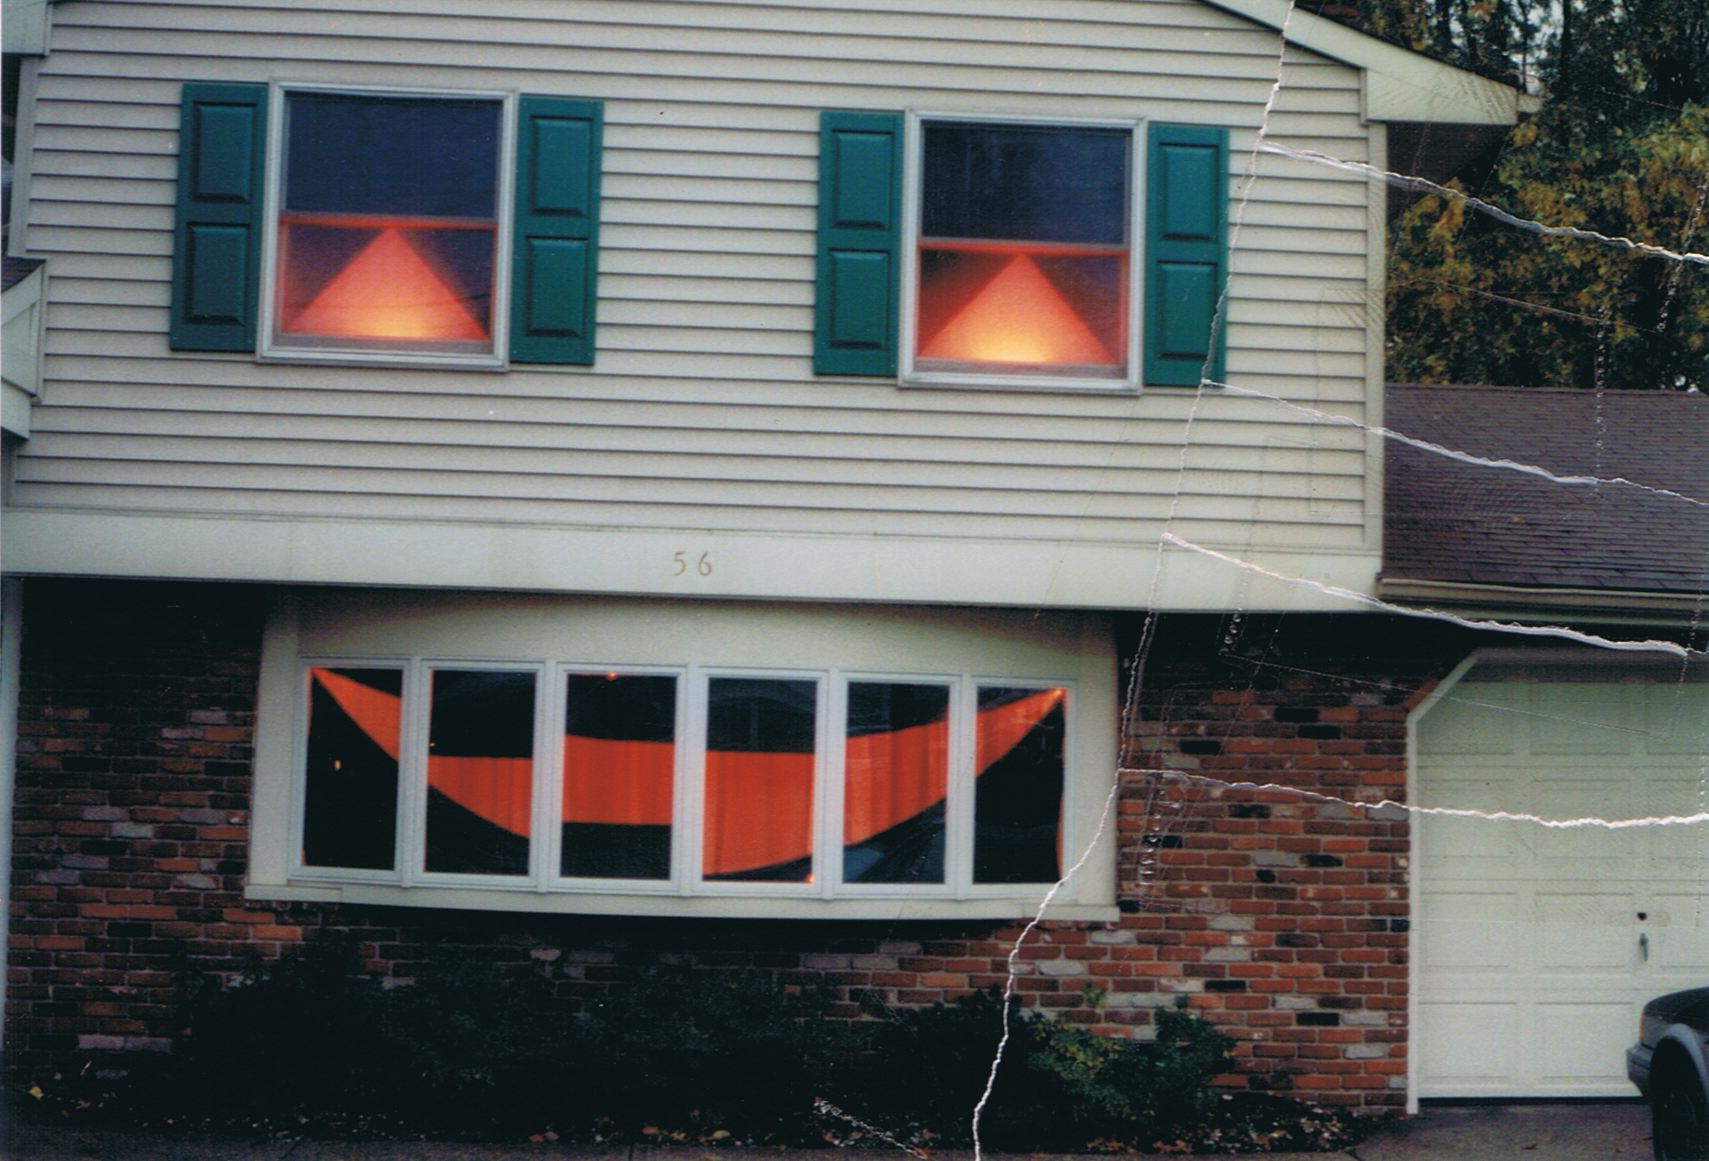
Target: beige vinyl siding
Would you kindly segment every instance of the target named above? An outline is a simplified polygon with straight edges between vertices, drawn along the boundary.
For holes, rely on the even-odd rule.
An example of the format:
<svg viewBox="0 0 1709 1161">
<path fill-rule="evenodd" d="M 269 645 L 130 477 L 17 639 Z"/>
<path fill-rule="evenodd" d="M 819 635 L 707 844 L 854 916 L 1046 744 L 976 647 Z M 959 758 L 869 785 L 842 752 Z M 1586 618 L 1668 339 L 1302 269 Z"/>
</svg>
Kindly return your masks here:
<svg viewBox="0 0 1709 1161">
<path fill-rule="evenodd" d="M 811 358 L 818 110 L 833 107 L 1153 120 L 1229 126 L 1235 191 L 1228 364 L 1232 384 L 1362 420 L 1374 385 L 1368 183 L 1349 174 L 1252 151 L 1270 100 L 1269 139 L 1358 161 L 1369 160 L 1357 70 L 1280 45 L 1277 34 L 1192 0 L 1059 0 L 1055 3 L 905 4 L 355 0 L 346 5 L 98 3 L 60 6 L 36 108 L 28 246 L 52 262 L 46 400 L 17 459 L 15 506 L 616 527 L 1140 543 L 1165 530 L 1211 545 L 1373 552 L 1365 435 L 1250 398 L 1154 388 L 1140 396 L 903 388 L 888 380 L 813 376 Z M 270 80 L 548 92 L 605 101 L 598 360 L 593 368 L 517 368 L 505 373 L 257 364 L 251 357 L 168 353 L 165 344 L 179 89 L 184 80 Z"/>
</svg>

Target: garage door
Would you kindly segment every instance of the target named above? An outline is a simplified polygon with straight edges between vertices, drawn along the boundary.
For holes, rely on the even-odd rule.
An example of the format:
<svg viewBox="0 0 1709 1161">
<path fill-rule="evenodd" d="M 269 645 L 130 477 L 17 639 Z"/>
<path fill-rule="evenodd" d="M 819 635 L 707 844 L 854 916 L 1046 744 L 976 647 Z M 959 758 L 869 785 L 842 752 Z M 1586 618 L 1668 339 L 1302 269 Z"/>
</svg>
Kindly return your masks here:
<svg viewBox="0 0 1709 1161">
<path fill-rule="evenodd" d="M 1641 1003 L 1658 993 L 1709 983 L 1709 899 L 1705 899 L 1709 825 L 1553 829 L 1526 822 L 1424 815 L 1418 819 L 1419 893 L 1415 932 L 1420 1097 L 1586 1097 L 1635 1095 L 1624 1075 L 1623 1050 L 1634 1038 Z M 1698 674 L 1683 682 L 1678 661 L 1619 682 L 1537 680 L 1536 666 L 1477 666 L 1421 716 L 1417 735 L 1417 800 L 1421 805 L 1531 814 L 1550 819 L 1618 819 L 1694 815 L 1709 808 L 1709 688 Z"/>
</svg>

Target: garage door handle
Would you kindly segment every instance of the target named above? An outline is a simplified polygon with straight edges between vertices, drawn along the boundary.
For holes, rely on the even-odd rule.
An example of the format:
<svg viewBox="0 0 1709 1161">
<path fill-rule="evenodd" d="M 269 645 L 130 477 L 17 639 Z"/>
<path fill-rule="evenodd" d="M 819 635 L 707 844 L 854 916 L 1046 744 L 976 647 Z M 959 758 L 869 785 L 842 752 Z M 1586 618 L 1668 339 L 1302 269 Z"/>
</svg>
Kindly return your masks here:
<svg viewBox="0 0 1709 1161">
<path fill-rule="evenodd" d="M 1647 962 L 1649 957 L 1649 939 L 1647 933 L 1641 933 L 1639 937 L 1639 947 L 1642 962 Z"/>
</svg>

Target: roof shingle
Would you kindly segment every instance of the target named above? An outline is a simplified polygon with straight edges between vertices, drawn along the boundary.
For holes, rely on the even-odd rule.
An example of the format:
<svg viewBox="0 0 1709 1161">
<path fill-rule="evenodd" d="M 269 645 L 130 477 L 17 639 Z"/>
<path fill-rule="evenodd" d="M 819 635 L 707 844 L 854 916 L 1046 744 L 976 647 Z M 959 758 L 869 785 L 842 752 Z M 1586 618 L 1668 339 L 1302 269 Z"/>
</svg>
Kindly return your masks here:
<svg viewBox="0 0 1709 1161">
<path fill-rule="evenodd" d="M 1390 385 L 1386 425 L 1395 432 L 1477 457 L 1540 467 L 1557 476 L 1590 477 L 1594 482 L 1564 483 L 1505 467 L 1476 464 L 1394 440 L 1388 441 L 1385 499 L 1384 577 L 1390 579 L 1669 593 L 1702 593 L 1709 585 L 1709 395 L 1659 391 L 1588 391 L 1546 388 Z"/>
</svg>

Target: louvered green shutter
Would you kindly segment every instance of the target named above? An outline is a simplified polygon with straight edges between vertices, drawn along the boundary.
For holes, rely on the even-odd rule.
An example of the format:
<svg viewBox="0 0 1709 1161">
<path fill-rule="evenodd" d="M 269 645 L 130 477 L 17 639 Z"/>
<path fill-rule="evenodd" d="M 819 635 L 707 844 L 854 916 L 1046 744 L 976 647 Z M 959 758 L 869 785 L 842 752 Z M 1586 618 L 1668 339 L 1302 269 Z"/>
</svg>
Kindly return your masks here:
<svg viewBox="0 0 1709 1161">
<path fill-rule="evenodd" d="M 899 114 L 825 111 L 821 123 L 814 365 L 819 374 L 896 375 L 898 363 L 899 267 L 903 117 Z"/>
<path fill-rule="evenodd" d="M 1148 145 L 1145 313 L 1145 383 L 1156 385 L 1197 386 L 1203 377 L 1220 383 L 1224 377 L 1225 325 L 1216 325 L 1226 274 L 1227 131 L 1219 128 L 1151 125 Z"/>
<path fill-rule="evenodd" d="M 520 100 L 514 228 L 510 358 L 519 363 L 593 364 L 595 356 L 595 330 L 602 105 L 598 102 L 526 95 Z"/>
<path fill-rule="evenodd" d="M 175 350 L 254 351 L 256 340 L 268 89 L 258 85 L 191 83 L 183 86 L 169 345 Z"/>
</svg>

